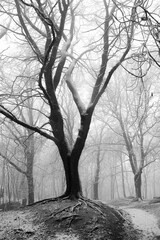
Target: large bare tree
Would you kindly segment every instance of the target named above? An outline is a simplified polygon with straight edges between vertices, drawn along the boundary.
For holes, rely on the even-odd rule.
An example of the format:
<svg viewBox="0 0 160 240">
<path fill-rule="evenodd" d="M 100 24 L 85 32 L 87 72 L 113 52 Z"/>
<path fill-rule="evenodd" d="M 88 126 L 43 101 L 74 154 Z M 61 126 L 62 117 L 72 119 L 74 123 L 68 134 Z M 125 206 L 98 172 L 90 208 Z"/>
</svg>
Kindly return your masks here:
<svg viewBox="0 0 160 240">
<path fill-rule="evenodd" d="M 49 139 L 55 143 L 59 151 L 63 163 L 66 180 L 66 189 L 62 197 L 68 197 L 72 199 L 78 198 L 82 196 L 82 192 L 78 169 L 79 160 L 85 144 L 89 130 L 94 110 L 99 100 L 106 89 L 110 80 L 117 69 L 125 60 L 131 49 L 134 35 L 136 30 L 137 22 L 137 13 L 138 1 L 105 1 L 107 0 L 89 2 L 84 1 L 66 0 L 59 0 L 54 3 L 49 0 L 39 1 L 15 0 L 11 3 L 5 0 L 1 5 L 2 12 L 12 18 L 13 22 L 11 26 L 8 30 L 12 36 L 16 36 L 17 46 L 21 46 L 29 52 L 28 55 L 21 51 L 21 57 L 19 57 L 19 64 L 25 60 L 28 64 L 36 66 L 38 74 L 33 77 L 36 84 L 34 88 L 27 90 L 33 92 L 32 96 L 37 103 L 37 107 L 36 111 L 39 111 L 38 104 L 44 102 L 46 106 L 46 110 L 42 112 L 44 123 L 38 121 L 36 126 L 30 125 L 17 117 L 16 112 L 16 107 L 10 106 L 8 102 L 2 101 L 0 109 L 0 113 L 16 123 Z M 60 89 L 61 84 L 66 84 L 79 113 L 79 125 L 73 146 L 70 146 L 65 135 L 64 125 L 63 110 L 60 105 L 61 94 Z M 12 96 L 15 85 L 17 79 L 20 80 L 20 76 L 16 74 L 16 69 L 14 72 L 15 78 L 11 77 L 10 79 L 13 83 L 12 90 L 8 97 Z M 20 102 L 25 100 L 25 92 L 23 91 L 16 95 Z M 89 82 L 89 87 L 86 86 Z M 6 95 L 8 94 L 6 89 Z"/>
</svg>

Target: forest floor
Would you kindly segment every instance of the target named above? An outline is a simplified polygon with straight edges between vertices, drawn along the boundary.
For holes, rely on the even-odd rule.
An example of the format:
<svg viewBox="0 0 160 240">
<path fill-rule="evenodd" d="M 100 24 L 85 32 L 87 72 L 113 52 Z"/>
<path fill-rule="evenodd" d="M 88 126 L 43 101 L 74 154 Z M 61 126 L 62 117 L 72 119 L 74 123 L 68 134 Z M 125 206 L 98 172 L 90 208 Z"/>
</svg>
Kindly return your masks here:
<svg viewBox="0 0 160 240">
<path fill-rule="evenodd" d="M 38 240 L 82 240 L 139 240 L 160 239 L 160 203 L 150 203 L 149 201 L 137 202 L 133 202 L 127 199 L 108 202 L 107 205 L 98 201 L 85 200 L 73 201 L 68 200 L 58 201 L 52 201 L 43 203 L 39 203 L 28 207 L 10 211 L 0 212 L 0 240 L 23 240 L 21 239 Z"/>
<path fill-rule="evenodd" d="M 108 202 L 106 203 L 112 206 L 118 207 L 124 211 L 129 214 L 129 218 L 133 225 L 134 229 L 138 231 L 139 233 L 138 240 L 160 240 L 160 198 L 156 198 L 152 200 L 134 201 L 131 199 L 129 199 L 125 198 L 127 199 L 116 200 Z"/>
</svg>

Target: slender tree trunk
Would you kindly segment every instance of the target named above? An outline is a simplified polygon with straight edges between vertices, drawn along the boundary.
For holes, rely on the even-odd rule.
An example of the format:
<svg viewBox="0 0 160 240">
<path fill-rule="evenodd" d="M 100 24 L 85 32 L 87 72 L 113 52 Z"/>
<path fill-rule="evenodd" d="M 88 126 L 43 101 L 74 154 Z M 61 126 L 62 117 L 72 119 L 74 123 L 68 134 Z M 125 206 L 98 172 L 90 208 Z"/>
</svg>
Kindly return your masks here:
<svg viewBox="0 0 160 240">
<path fill-rule="evenodd" d="M 116 186 L 117 194 L 118 199 L 120 199 L 119 188 L 118 186 L 117 175 L 115 175 L 115 182 Z"/>
<path fill-rule="evenodd" d="M 142 178 L 141 180 L 142 176 L 141 178 L 142 172 L 142 170 L 139 170 L 134 176 L 135 191 L 136 197 L 138 199 L 142 199 L 141 190 L 142 182 Z"/>
<path fill-rule="evenodd" d="M 96 169 L 94 178 L 93 187 L 93 199 L 98 200 L 99 198 L 99 192 L 98 194 L 99 186 L 99 182 L 100 168 L 100 147 L 98 147 L 98 150 L 96 162 Z"/>
<path fill-rule="evenodd" d="M 8 195 L 8 201 L 10 204 L 11 200 L 11 196 L 10 185 L 10 178 L 8 164 L 7 166 L 7 179 L 8 177 L 7 181 Z"/>
<path fill-rule="evenodd" d="M 34 203 L 34 187 L 33 172 L 33 164 L 34 154 L 29 152 L 27 154 L 27 173 L 26 173 L 28 188 L 28 204 L 30 204 Z"/>
<path fill-rule="evenodd" d="M 111 200 L 114 200 L 114 196 L 115 186 L 115 177 L 113 172 L 111 172 L 111 181 L 110 179 L 111 183 L 111 187 L 110 185 L 111 191 Z"/>
<path fill-rule="evenodd" d="M 33 131 L 29 130 L 28 129 L 28 133 L 26 141 L 26 153 L 25 151 L 27 162 L 27 170 L 26 174 L 28 186 L 28 204 L 30 204 L 34 203 L 34 188 L 33 171 L 34 155 L 34 136 Z"/>
<path fill-rule="evenodd" d="M 30 204 L 34 203 L 34 187 L 33 172 L 33 163 L 34 155 L 29 153 L 27 155 L 27 171 L 26 175 L 27 179 L 28 191 L 28 204 Z"/>
<path fill-rule="evenodd" d="M 122 181 L 122 187 L 123 193 L 123 197 L 126 198 L 126 194 L 125 185 L 124 172 L 123 164 L 122 157 L 123 156 L 120 157 L 121 167 Z"/>
<path fill-rule="evenodd" d="M 28 174 L 27 178 L 28 188 L 28 204 L 30 204 L 34 203 L 34 189 L 33 176 L 29 176 Z"/>
<path fill-rule="evenodd" d="M 156 171 L 155 166 L 155 162 L 153 166 L 154 167 L 153 172 L 153 197 L 157 196 L 156 195 L 156 183 L 155 178 L 156 180 L 155 173 L 155 169 Z"/>
<path fill-rule="evenodd" d="M 147 181 L 147 172 L 145 172 L 144 175 L 144 198 L 147 199 L 148 190 Z"/>
<path fill-rule="evenodd" d="M 95 175 L 95 176 L 93 184 L 93 199 L 98 200 L 99 198 L 98 190 L 99 188 L 99 175 L 97 169 Z"/>
<path fill-rule="evenodd" d="M 93 186 L 93 199 L 97 200 L 98 199 L 99 199 L 98 189 L 99 181 L 99 177 L 96 169 L 96 173 L 94 174 L 96 174 L 94 179 Z"/>
</svg>

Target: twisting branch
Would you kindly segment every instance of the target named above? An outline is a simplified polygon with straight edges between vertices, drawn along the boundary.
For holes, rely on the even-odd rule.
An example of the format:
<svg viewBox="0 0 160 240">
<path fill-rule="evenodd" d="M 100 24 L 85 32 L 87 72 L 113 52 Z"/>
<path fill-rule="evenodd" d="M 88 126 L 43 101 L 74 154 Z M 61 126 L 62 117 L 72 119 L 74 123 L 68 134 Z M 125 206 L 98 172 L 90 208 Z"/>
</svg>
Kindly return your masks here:
<svg viewBox="0 0 160 240">
<path fill-rule="evenodd" d="M 52 47 L 53 47 L 56 41 L 55 38 L 54 38 L 48 48 L 45 56 L 43 66 L 42 66 L 39 74 L 39 78 L 38 82 L 39 86 L 43 93 L 45 97 L 48 101 L 50 107 L 52 108 L 52 103 L 50 97 L 47 92 L 45 88 L 43 87 L 42 80 L 43 76 L 48 60 L 51 50 L 52 52 Z"/>
<path fill-rule="evenodd" d="M 151 53 L 147 47 L 147 41 L 151 35 L 153 39 L 158 51 L 159 57 L 160 55 L 160 21 L 159 14 L 156 15 L 156 13 L 152 14 L 154 13 L 149 12 L 149 11 L 142 3 L 138 6 L 143 10 L 144 14 L 143 18 L 142 16 L 140 20 L 145 22 L 145 27 L 147 27 L 149 31 L 148 34 L 147 39 L 144 45 L 144 49 L 146 49 L 149 56 L 154 62 L 159 68 L 160 66 L 160 65 L 158 61 Z M 144 31 L 146 31 L 145 29 Z"/>
<path fill-rule="evenodd" d="M 56 144 L 57 140 L 55 137 L 54 137 L 44 132 L 38 128 L 36 127 L 34 127 L 30 125 L 19 120 L 8 110 L 1 105 L 0 106 L 0 113 L 2 114 L 12 121 L 26 128 L 38 133 L 43 136 L 55 142 Z"/>
<path fill-rule="evenodd" d="M 116 70 L 122 63 L 125 59 L 125 58 L 130 50 L 131 46 L 131 43 L 133 38 L 134 30 L 136 15 L 136 8 L 135 6 L 136 0 L 132 8 L 130 21 L 130 25 L 125 27 L 126 28 L 127 40 L 127 45 L 125 50 L 119 60 L 112 68 L 109 72 L 102 87 L 94 98 L 92 94 L 91 104 L 93 104 L 93 106 L 96 106 L 97 103 L 104 92 L 113 74 Z M 99 89 L 102 83 L 103 77 L 100 82 L 100 86 L 98 87 Z M 103 69 L 104 73 L 103 74 L 104 77 L 105 72 Z"/>
<path fill-rule="evenodd" d="M 108 6 L 105 0 L 104 1 L 104 3 L 106 14 L 104 26 L 103 44 L 103 50 L 100 70 L 95 84 L 94 87 L 91 99 L 91 103 L 93 103 L 95 99 L 96 98 L 102 83 L 104 75 L 105 75 L 106 67 L 108 62 L 108 58 L 109 42 L 109 28 L 110 16 L 108 10 Z"/>
<path fill-rule="evenodd" d="M 94 49 L 89 49 L 87 50 L 80 54 L 80 55 L 77 59 L 73 59 L 73 60 L 68 69 L 65 77 L 66 77 L 65 79 L 68 87 L 71 92 L 75 103 L 79 111 L 80 115 L 83 115 L 86 111 L 86 110 L 85 106 L 80 97 L 78 92 L 71 79 L 71 76 L 76 64 L 77 64 L 77 63 L 82 57 L 82 56 L 88 52 L 92 51 Z"/>
<path fill-rule="evenodd" d="M 66 82 L 68 87 L 72 94 L 75 104 L 76 104 L 80 114 L 81 116 L 85 111 L 85 107 L 83 103 L 75 86 L 74 87 L 74 83 L 71 80 L 71 75 L 73 70 L 75 66 L 77 61 L 75 60 L 73 60 L 72 63 L 69 68 L 66 74 Z"/>
<path fill-rule="evenodd" d="M 61 57 L 58 65 L 57 68 L 53 81 L 55 91 L 60 81 L 63 70 L 66 60 L 67 52 L 70 46 L 71 46 L 72 38 L 73 40 L 74 30 L 75 20 L 74 11 L 71 6 L 70 10 L 71 16 L 70 33 L 69 39 L 66 38 L 66 41 L 63 46 L 61 52 Z"/>
<path fill-rule="evenodd" d="M 21 24 L 23 31 L 24 29 L 26 39 L 27 39 L 32 49 L 37 56 L 41 63 L 42 61 L 43 63 L 43 57 L 41 52 L 36 43 L 31 36 L 27 28 L 25 23 L 24 22 L 22 15 L 21 10 L 19 3 L 19 1 L 17 0 L 15 0 L 15 2 L 18 14 L 19 20 Z"/>
</svg>

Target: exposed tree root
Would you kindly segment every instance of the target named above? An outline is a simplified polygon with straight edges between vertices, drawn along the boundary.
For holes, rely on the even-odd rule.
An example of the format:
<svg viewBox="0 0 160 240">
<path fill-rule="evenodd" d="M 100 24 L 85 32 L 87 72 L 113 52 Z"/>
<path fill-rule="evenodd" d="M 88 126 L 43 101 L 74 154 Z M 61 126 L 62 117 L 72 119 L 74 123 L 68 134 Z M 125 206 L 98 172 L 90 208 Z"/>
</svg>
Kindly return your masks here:
<svg viewBox="0 0 160 240">
<path fill-rule="evenodd" d="M 106 217 L 100 209 L 101 205 L 89 199 L 82 198 L 78 200 L 83 203 L 87 206 L 91 208 L 99 213 L 104 217 Z"/>
<path fill-rule="evenodd" d="M 60 230 L 69 228 L 69 232 L 70 231 L 76 232 L 82 235 L 84 234 L 85 238 L 83 239 L 87 239 L 88 235 L 91 239 L 98 239 L 93 236 L 103 235 L 105 237 L 102 239 L 123 239 L 117 237 L 121 231 L 123 235 L 124 228 L 123 230 L 123 224 L 125 220 L 125 216 L 123 216 L 123 212 L 119 214 L 119 210 L 111 207 L 105 204 L 98 201 L 91 200 L 82 196 L 74 200 L 68 196 L 64 198 L 56 198 L 58 202 L 54 202 L 48 205 L 43 204 L 52 201 L 57 201 L 51 198 L 40 201 L 43 205 L 39 204 L 34 208 L 40 210 L 39 219 L 40 222 L 44 222 L 44 226 L 46 227 L 47 231 L 55 231 L 54 229 Z M 86 230 L 84 233 L 84 228 Z"/>
<path fill-rule="evenodd" d="M 67 218 L 71 218 L 70 225 L 74 219 L 80 217 L 75 210 L 83 205 L 86 205 L 84 206 L 89 207 L 96 211 L 105 218 L 106 217 L 101 210 L 100 211 L 101 205 L 97 203 L 94 203 L 96 202 L 84 198 L 82 197 L 76 200 L 75 201 L 75 205 L 70 205 L 63 208 L 61 208 L 57 210 L 49 216 L 47 217 L 47 221 L 58 215 L 60 216 L 55 220 L 57 221 L 66 220 Z M 46 199 L 36 203 L 42 203 L 43 204 L 52 201 L 57 201 L 54 199 Z M 62 200 L 71 199 L 68 197 L 64 197 L 66 198 L 60 198 L 62 199 L 57 198 L 57 200 L 64 201 Z M 66 213 L 69 209 L 69 214 L 66 215 Z"/>
<path fill-rule="evenodd" d="M 75 201 L 79 199 L 83 199 L 82 198 L 84 199 L 82 195 L 79 193 L 78 192 L 77 196 L 75 196 L 72 194 L 65 193 L 61 195 L 61 196 L 53 198 L 42 199 L 42 200 L 29 204 L 28 205 L 28 206 L 32 206 L 38 204 L 43 204 L 51 202 L 61 201 L 69 199 L 73 201 Z"/>
<path fill-rule="evenodd" d="M 102 211 L 103 203 L 99 202 L 96 202 L 92 200 L 82 197 L 78 198 L 80 199 L 75 200 L 76 204 L 73 206 L 68 206 L 62 209 L 60 209 L 52 214 L 53 215 L 49 217 L 52 218 L 52 217 L 62 213 L 63 212 L 69 209 L 71 210 L 69 211 L 73 213 L 72 217 L 73 216 L 75 216 L 75 213 L 74 213 L 78 207 L 82 206 L 83 204 L 87 207 L 91 208 L 97 212 L 98 212 L 105 220 L 106 216 Z M 117 217 L 119 217 L 124 220 L 126 219 L 121 215 L 123 214 L 120 214 L 118 210 L 117 210 L 116 214 L 113 210 L 113 213 L 110 209 L 110 214 L 117 218 L 118 220 L 119 218 Z M 71 199 L 68 197 L 60 199 L 57 199 L 61 201 L 68 199 Z M 50 198 L 49 201 L 52 201 Z M 47 201 L 45 202 L 48 202 L 48 198 Z M 72 216 L 67 216 L 70 217 Z M 109 208 L 111 208 L 110 206 Z M 44 204 L 44 201 L 43 202 Z"/>
<path fill-rule="evenodd" d="M 76 202 L 75 200 L 75 205 L 72 204 L 72 205 L 67 206 L 63 208 L 61 208 L 55 211 L 49 216 L 47 217 L 46 221 L 50 221 L 51 219 L 55 219 L 56 222 L 61 222 L 67 220 L 68 222 L 68 226 L 70 227 L 72 223 L 75 219 L 77 220 L 81 220 L 81 218 L 79 214 L 77 213 L 76 209 L 81 206 L 82 206 L 83 203 L 78 200 Z"/>
<path fill-rule="evenodd" d="M 34 203 L 29 205 L 30 206 L 32 206 L 38 204 L 43 204 L 48 203 L 54 201 L 61 201 L 68 200 L 75 201 L 76 204 L 74 205 L 70 205 L 66 207 L 60 209 L 56 211 L 49 216 L 48 220 L 60 214 L 61 216 L 58 217 L 56 221 L 60 221 L 65 220 L 68 218 L 71 218 L 70 223 L 71 224 L 73 220 L 79 216 L 76 211 L 77 208 L 83 206 L 81 205 L 85 205 L 87 207 L 91 208 L 101 215 L 105 220 L 106 216 L 102 211 L 102 207 L 105 205 L 103 203 L 99 202 L 86 198 L 81 195 L 80 194 L 78 199 L 70 195 L 69 195 L 64 194 L 60 196 L 55 198 L 50 198 L 38 201 Z M 120 217 L 123 221 L 127 221 L 121 213 L 117 209 L 116 213 L 115 211 L 112 211 L 112 207 L 108 207 L 110 208 L 108 209 L 111 215 L 113 215 L 118 221 Z M 69 210 L 70 214 L 65 215 L 65 213 L 62 217 L 62 213 L 67 211 L 68 210 Z"/>
<path fill-rule="evenodd" d="M 75 201 L 79 199 L 83 198 L 81 194 L 79 193 L 78 192 L 77 196 L 75 196 L 72 194 L 65 193 L 63 194 L 62 195 L 58 197 L 45 199 L 35 202 L 31 204 L 28 204 L 28 206 L 32 206 L 38 204 L 43 204 L 56 201 L 61 201 L 69 199 Z"/>
<path fill-rule="evenodd" d="M 35 202 L 31 204 L 28 204 L 28 206 L 32 206 L 38 204 L 43 204 L 51 202 L 60 201 L 61 201 L 65 200 L 70 199 L 69 195 L 64 194 L 58 197 L 45 199 Z"/>
</svg>

